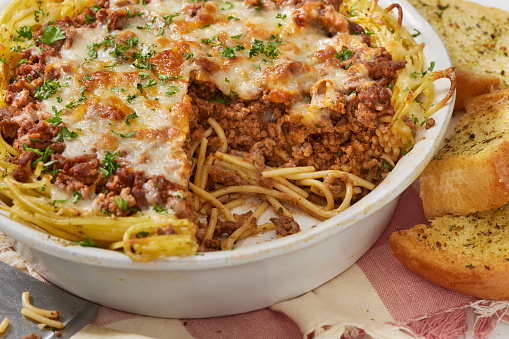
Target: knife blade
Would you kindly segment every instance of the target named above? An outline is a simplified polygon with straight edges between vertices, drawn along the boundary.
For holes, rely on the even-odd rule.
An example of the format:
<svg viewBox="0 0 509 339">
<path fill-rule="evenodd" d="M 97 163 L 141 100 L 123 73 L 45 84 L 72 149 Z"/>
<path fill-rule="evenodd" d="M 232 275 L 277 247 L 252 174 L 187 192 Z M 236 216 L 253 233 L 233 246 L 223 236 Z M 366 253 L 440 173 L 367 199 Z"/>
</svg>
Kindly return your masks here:
<svg viewBox="0 0 509 339">
<path fill-rule="evenodd" d="M 70 337 L 92 321 L 98 309 L 98 305 L 84 300 L 74 296 L 58 288 L 41 281 L 5 263 L 0 262 L 0 322 L 7 316 L 10 324 L 5 333 L 0 338 L 14 338 L 18 339 L 31 333 L 37 333 L 41 335 L 43 339 L 52 338 L 66 339 Z M 30 293 L 30 301 L 34 306 L 39 308 L 59 311 L 59 316 L 58 320 L 64 323 L 65 327 L 60 332 L 61 335 L 57 337 L 52 329 L 41 329 L 37 326 L 37 322 L 25 317 L 20 312 L 23 306 L 21 299 L 22 293 L 27 291 Z"/>
</svg>

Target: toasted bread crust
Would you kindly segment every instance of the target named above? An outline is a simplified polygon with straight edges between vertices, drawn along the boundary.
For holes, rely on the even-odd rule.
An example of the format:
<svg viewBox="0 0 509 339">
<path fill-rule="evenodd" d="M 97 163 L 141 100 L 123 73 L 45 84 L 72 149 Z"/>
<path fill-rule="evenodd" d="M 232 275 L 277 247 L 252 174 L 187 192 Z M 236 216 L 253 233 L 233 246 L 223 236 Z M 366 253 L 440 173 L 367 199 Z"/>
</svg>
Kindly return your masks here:
<svg viewBox="0 0 509 339">
<path fill-rule="evenodd" d="M 408 0 L 412 5 L 425 17 L 441 37 L 449 52 L 453 65 L 456 69 L 457 85 L 457 94 L 455 106 L 456 110 L 463 108 L 476 96 L 500 89 L 506 89 L 509 82 L 509 74 L 507 50 L 509 43 L 509 13 L 497 8 L 487 7 L 465 0 Z"/>
<path fill-rule="evenodd" d="M 468 105 L 472 100 L 474 98 L 480 95 L 490 93 L 496 90 L 500 87 L 501 83 L 500 77 L 491 75 L 480 74 L 472 71 L 464 70 L 458 67 L 457 67 L 455 71 L 457 83 L 456 99 L 454 109 L 459 110 Z"/>
<path fill-rule="evenodd" d="M 430 220 L 446 214 L 461 215 L 498 208 L 509 202 L 509 146 L 509 90 L 504 90 L 477 97 L 466 107 L 467 115 L 457 124 L 454 134 L 446 141 L 445 145 L 423 172 L 420 177 L 421 196 L 426 217 Z"/>
<path fill-rule="evenodd" d="M 499 258 L 494 259 L 487 256 L 478 257 L 460 252 L 456 249 L 449 250 L 446 245 L 439 248 L 433 248 L 419 236 L 427 225 L 418 225 L 411 229 L 398 231 L 392 234 L 389 239 L 389 243 L 394 256 L 405 266 L 415 273 L 428 280 L 447 289 L 482 299 L 509 300 L 509 261 Z"/>
<path fill-rule="evenodd" d="M 420 177 L 421 196 L 426 217 L 430 220 L 446 214 L 461 215 L 498 208 L 506 204 L 509 200 L 509 152 L 509 141 L 504 141 L 496 150 L 473 157 L 451 158 L 431 162 Z"/>
</svg>

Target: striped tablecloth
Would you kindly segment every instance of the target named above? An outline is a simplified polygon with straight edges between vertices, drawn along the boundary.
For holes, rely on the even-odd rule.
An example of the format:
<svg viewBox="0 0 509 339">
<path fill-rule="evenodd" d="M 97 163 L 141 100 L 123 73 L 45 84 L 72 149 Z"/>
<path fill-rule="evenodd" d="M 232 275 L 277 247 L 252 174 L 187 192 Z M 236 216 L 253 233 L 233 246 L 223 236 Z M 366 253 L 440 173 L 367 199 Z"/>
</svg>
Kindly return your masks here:
<svg viewBox="0 0 509 339">
<path fill-rule="evenodd" d="M 456 338 L 469 330 L 476 339 L 486 337 L 509 307 L 509 303 L 478 300 L 439 287 L 413 274 L 392 257 L 387 240 L 392 232 L 426 222 L 416 187 L 411 185 L 402 195 L 395 214 L 384 233 L 366 254 L 346 271 L 327 283 L 300 297 L 276 304 L 269 308 L 233 316 L 203 319 L 166 319 L 146 317 L 127 313 L 101 306 L 92 324 L 73 337 L 77 339 L 113 337 L 124 338 L 246 338 L 337 338 L 367 334 L 376 338 L 414 338 L 418 337 L 448 339 Z M 23 268 L 23 263 L 9 246 L 9 238 L 0 244 L 0 259 Z M 474 325 L 467 327 L 467 309 L 473 314 Z"/>
</svg>

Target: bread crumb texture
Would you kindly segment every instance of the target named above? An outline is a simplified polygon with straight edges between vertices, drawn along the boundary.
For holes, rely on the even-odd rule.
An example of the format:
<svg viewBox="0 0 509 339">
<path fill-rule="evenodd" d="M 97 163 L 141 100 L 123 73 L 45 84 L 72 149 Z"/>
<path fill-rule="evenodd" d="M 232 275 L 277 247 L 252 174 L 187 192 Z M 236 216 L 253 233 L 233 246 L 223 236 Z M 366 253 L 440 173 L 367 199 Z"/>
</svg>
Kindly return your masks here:
<svg viewBox="0 0 509 339">
<path fill-rule="evenodd" d="M 398 231 L 392 234 L 389 241 L 394 256 L 413 272 L 436 284 L 451 290 L 482 299 L 509 300 L 509 206 L 500 209 L 472 214 L 467 216 L 453 216 L 449 215 L 435 219 L 430 225 L 417 225 L 411 229 Z"/>
<path fill-rule="evenodd" d="M 474 155 L 480 152 L 491 152 L 496 148 L 507 138 L 509 138 L 509 91 L 506 90 L 475 98 L 466 108 L 467 114 L 461 119 L 455 127 L 455 131 L 445 142 L 444 146 L 437 154 L 435 158 L 437 160 L 458 156 L 469 156 Z"/>
<path fill-rule="evenodd" d="M 509 13 L 497 8 L 484 7 L 478 4 L 463 0 L 408 0 L 412 5 L 428 20 L 442 38 L 449 52 L 454 66 L 465 70 L 488 75 L 494 75 L 500 78 L 506 89 L 509 82 Z"/>
<path fill-rule="evenodd" d="M 448 214 L 462 215 L 499 208 L 509 203 L 509 145 L 509 90 L 503 90 L 483 95 L 476 98 L 466 107 L 467 114 L 458 123 L 453 134 L 445 143 L 443 147 L 420 175 L 420 192 L 426 217 L 430 220 Z"/>
<path fill-rule="evenodd" d="M 477 213 L 467 216 L 453 216 L 449 215 L 438 218 L 431 222 L 431 225 L 419 225 L 415 234 L 417 241 L 424 244 L 433 250 L 440 251 L 444 251 L 449 261 L 453 262 L 458 259 L 458 255 L 462 256 L 462 261 L 466 261 L 474 267 L 467 267 L 471 269 L 477 268 L 490 269 L 490 267 L 485 267 L 486 262 L 500 263 L 509 261 L 509 207 L 506 206 L 497 210 Z M 453 255 L 447 255 L 448 252 Z"/>
</svg>

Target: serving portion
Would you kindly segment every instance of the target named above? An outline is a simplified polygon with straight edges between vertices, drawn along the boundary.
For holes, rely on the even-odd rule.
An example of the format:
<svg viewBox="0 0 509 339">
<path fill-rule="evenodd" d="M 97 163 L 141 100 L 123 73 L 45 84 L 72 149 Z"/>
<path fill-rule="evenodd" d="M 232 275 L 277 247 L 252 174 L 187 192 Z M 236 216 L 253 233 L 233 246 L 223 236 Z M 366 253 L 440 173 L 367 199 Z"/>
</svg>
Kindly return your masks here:
<svg viewBox="0 0 509 339">
<path fill-rule="evenodd" d="M 160 317 L 206 317 L 240 313 L 264 307 L 302 294 L 326 282 L 349 267 L 374 243 L 389 221 L 396 206 L 399 194 L 414 181 L 432 157 L 444 134 L 452 111 L 452 100 L 434 114 L 435 126 L 426 130 L 422 125 L 415 135 L 416 141 L 386 177 L 374 190 L 337 215 L 317 224 L 318 220 L 301 213 L 284 202 L 284 207 L 290 210 L 304 230 L 295 234 L 265 242 L 266 231 L 236 242 L 234 251 L 218 251 L 145 262 L 132 260 L 121 252 L 81 246 L 52 235 L 19 218 L 7 217 L 9 212 L 0 214 L 0 230 L 16 240 L 15 247 L 42 276 L 62 288 L 83 298 L 111 307 L 131 312 Z M 418 82 L 431 77 L 428 69 L 433 63 L 435 69 L 442 70 L 451 67 L 447 52 L 437 35 L 417 12 L 403 3 L 403 26 L 413 31 L 419 46 L 417 55 L 409 53 L 407 58 L 420 61 L 424 70 L 410 75 L 407 80 Z M 60 17 L 85 10 L 86 4 L 81 7 L 63 7 L 59 4 L 42 2 L 40 6 L 27 3 L 22 8 L 18 6 L 8 7 L 3 16 L 19 23 L 18 30 L 27 23 L 23 18 L 34 19 L 34 12 L 44 14 L 47 20 L 56 22 Z M 108 216 L 100 211 L 92 218 L 121 233 L 144 217 L 173 219 L 168 208 L 168 215 L 144 211 L 126 217 Z M 395 106 L 396 113 L 405 108 L 416 113 L 424 113 L 420 103 L 413 101 L 412 83 L 397 92 L 399 78 L 391 91 L 408 98 L 404 106 Z M 441 79 L 433 82 L 433 88 L 421 87 L 435 90 L 429 104 L 435 106 L 451 92 L 450 79 Z M 398 20 L 377 8 L 369 18 L 381 25 L 386 21 L 393 27 L 398 27 Z M 355 8 L 359 9 L 359 16 L 348 18 L 353 21 L 361 20 L 373 3 L 351 2 L 345 8 L 351 12 Z M 76 229 L 85 229 L 84 217 L 65 217 L 63 221 L 47 224 L 60 226 L 76 223 Z M 65 203 L 56 201 L 52 207 L 79 207 L 84 201 L 83 197 L 72 204 L 73 197 Z M 44 191 L 37 189 L 29 198 L 38 199 L 51 206 L 52 198 L 42 197 Z M 115 134 L 111 130 L 127 136 L 131 131 L 110 127 L 107 132 L 122 142 L 124 138 Z M 103 46 L 97 49 L 98 57 L 106 57 L 113 51 L 112 46 Z M 70 133 L 79 131 L 66 124 L 64 110 L 59 116 L 63 121 L 57 127 L 66 126 Z M 157 85 L 142 88 L 134 104 Z M 148 78 L 142 79 L 138 76 L 129 89 L 134 91 L 137 81 L 146 86 Z M 249 56 L 250 45 L 244 50 L 235 51 L 235 55 Z M 259 20 L 260 13 L 254 8 L 249 20 Z M 150 70 L 145 70 L 159 84 L 162 79 Z M 127 105 L 127 92 L 119 91 L 123 103 Z M 166 96 L 166 92 L 173 79 L 168 78 L 162 96 Z M 267 210 L 260 218 L 262 224 L 269 218 Z M 270 35 L 262 39 L 264 47 L 270 41 Z M 407 50 L 389 42 L 396 51 Z M 387 8 L 393 3 L 385 1 L 380 6 Z M 368 34 L 373 44 L 377 41 L 374 34 Z M 36 212 L 44 215 L 48 210 L 41 208 Z M 400 36 L 409 37 L 406 31 L 400 30 Z M 143 17 L 139 15 L 125 20 L 137 20 Z M 60 84 L 71 81 L 59 77 Z M 142 115 L 137 111 L 138 118 L 128 120 L 131 124 Z M 58 101 L 57 93 L 48 100 Z M 56 118 L 50 106 L 51 116 L 43 119 Z M 216 93 L 225 99 L 229 93 Z M 70 91 L 69 87 L 61 87 L 60 91 Z M 80 60 L 90 56 L 84 54 L 79 56 Z M 82 97 L 78 87 L 78 96 L 76 103 Z M 117 126 L 130 126 L 124 121 Z M 28 183 L 15 183 L 18 188 Z M 387 36 L 394 37 L 394 33 L 390 30 Z M 91 93 L 84 92 L 87 101 Z M 75 142 L 78 138 L 71 138 L 68 143 Z M 21 193 L 25 194 L 29 189 L 22 188 Z M 55 197 L 54 200 L 62 200 L 66 197 Z M 420 116 L 418 126 L 425 119 Z M 216 58 L 225 62 L 234 60 Z M 260 206 L 259 200 L 252 210 Z M 41 219 L 32 218 L 35 224 Z M 97 37 L 96 43 L 104 41 Z M 376 34 L 376 29 L 367 27 Z M 206 38 L 213 39 L 215 33 Z M 60 215 L 52 212 L 51 217 Z M 109 88 L 100 93 L 108 93 Z M 197 186 L 193 178 L 189 180 Z"/>
<path fill-rule="evenodd" d="M 451 68 L 434 72 L 434 60 L 425 64 L 421 46 L 401 25 L 402 13 L 400 5 L 391 5 L 385 11 L 370 1 L 322 2 L 246 1 L 242 2 L 172 1 L 47 2 L 22 3 L 14 1 L 3 15 L 3 82 L 5 107 L 1 109 L 2 192 L 13 204 L 6 208 L 14 218 L 27 220 L 53 235 L 85 245 L 121 249 L 134 260 L 146 261 L 169 255 L 188 255 L 200 251 L 232 249 L 236 240 L 274 228 L 279 236 L 297 233 L 300 229 L 286 204 L 292 204 L 319 220 L 329 219 L 363 197 L 386 177 L 400 157 L 414 146 L 416 127 L 434 125 L 429 117 L 452 97 L 455 85 Z M 440 102 L 433 103 L 433 81 L 447 76 L 452 84 Z M 251 196 L 262 198 L 252 211 L 236 214 L 231 211 Z M 256 222 L 270 205 L 276 215 L 264 224 Z M 398 20 L 388 13 L 397 8 Z"/>
</svg>

